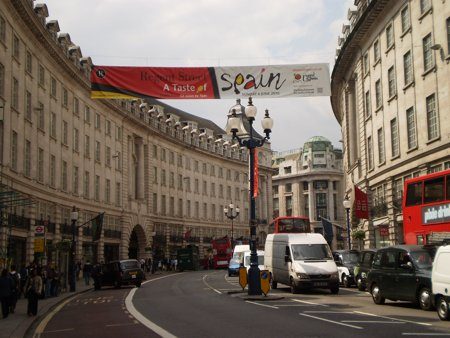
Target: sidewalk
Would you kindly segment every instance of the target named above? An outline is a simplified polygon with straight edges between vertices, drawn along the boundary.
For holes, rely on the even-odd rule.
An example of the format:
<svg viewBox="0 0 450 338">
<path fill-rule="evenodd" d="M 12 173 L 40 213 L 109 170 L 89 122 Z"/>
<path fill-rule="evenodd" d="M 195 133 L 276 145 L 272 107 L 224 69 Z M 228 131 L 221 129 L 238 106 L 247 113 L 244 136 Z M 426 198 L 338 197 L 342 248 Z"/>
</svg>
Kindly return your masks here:
<svg viewBox="0 0 450 338">
<path fill-rule="evenodd" d="M 27 315 L 27 299 L 22 296 L 22 298 L 18 300 L 14 314 L 10 313 L 6 319 L 0 319 L 0 337 L 3 338 L 9 337 L 14 338 L 20 338 L 25 337 L 28 328 L 42 320 L 51 309 L 61 302 L 77 294 L 88 291 L 93 288 L 92 280 L 89 286 L 85 285 L 84 280 L 80 279 L 76 285 L 76 292 L 65 292 L 56 297 L 52 297 L 44 299 L 40 299 L 38 303 L 38 314 L 32 318 Z"/>
</svg>

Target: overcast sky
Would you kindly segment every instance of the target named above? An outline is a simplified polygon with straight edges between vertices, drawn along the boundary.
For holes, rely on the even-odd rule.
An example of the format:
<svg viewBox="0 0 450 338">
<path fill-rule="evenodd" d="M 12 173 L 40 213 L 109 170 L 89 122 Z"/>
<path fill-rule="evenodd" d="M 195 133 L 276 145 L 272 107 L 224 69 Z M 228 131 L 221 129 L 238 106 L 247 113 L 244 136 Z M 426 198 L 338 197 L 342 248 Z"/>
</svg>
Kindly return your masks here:
<svg viewBox="0 0 450 338">
<path fill-rule="evenodd" d="M 73 43 L 80 46 L 83 56 L 90 56 L 96 65 L 132 66 L 238 66 L 315 63 L 329 63 L 331 75 L 337 42 L 337 38 L 346 19 L 346 13 L 353 0 L 75 0 L 40 0 L 46 3 L 49 11 L 49 20 L 58 19 L 61 32 L 69 33 Z M 305 141 L 313 136 L 319 135 L 328 138 L 336 148 L 341 148 L 341 131 L 332 111 L 329 97 L 287 98 L 253 100 L 258 109 L 255 128 L 261 131 L 260 122 L 264 109 L 268 109 L 274 120 L 274 126 L 271 136 L 272 150 L 282 151 L 302 147 Z M 210 119 L 224 129 L 226 123 L 226 115 L 234 100 L 171 100 L 164 102 L 193 114 Z"/>
</svg>

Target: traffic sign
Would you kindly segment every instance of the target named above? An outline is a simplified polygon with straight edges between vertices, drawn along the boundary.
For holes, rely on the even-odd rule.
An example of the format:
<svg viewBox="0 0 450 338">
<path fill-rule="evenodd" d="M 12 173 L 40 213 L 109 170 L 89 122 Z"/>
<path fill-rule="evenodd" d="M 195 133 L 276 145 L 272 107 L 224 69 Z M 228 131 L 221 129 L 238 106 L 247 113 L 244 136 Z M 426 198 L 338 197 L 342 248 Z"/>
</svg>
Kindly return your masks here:
<svg viewBox="0 0 450 338">
<path fill-rule="evenodd" d="M 43 236 L 45 233 L 45 227 L 41 225 L 37 225 L 35 228 L 35 235 L 38 236 Z"/>
<path fill-rule="evenodd" d="M 34 252 L 37 253 L 43 253 L 44 251 L 44 247 L 45 241 L 44 243 L 44 238 L 35 238 L 34 243 Z"/>
<path fill-rule="evenodd" d="M 265 296 L 269 293 L 270 289 L 270 272 L 267 270 L 261 270 L 260 272 L 261 290 L 263 292 Z"/>
</svg>

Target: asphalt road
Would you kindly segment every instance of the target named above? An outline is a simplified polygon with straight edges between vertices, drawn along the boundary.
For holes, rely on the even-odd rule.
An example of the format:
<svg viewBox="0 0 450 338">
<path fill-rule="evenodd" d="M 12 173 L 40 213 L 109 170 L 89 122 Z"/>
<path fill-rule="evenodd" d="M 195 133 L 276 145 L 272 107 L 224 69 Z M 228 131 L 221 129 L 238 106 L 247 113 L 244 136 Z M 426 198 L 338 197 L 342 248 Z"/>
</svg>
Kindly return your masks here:
<svg viewBox="0 0 450 338">
<path fill-rule="evenodd" d="M 89 292 L 79 296 L 57 310 L 38 327 L 37 333 L 42 337 L 131 337 L 154 337 L 158 336 L 171 337 L 337 337 L 426 337 L 435 336 L 450 337 L 450 322 L 443 322 L 439 320 L 435 311 L 423 311 L 408 303 L 387 301 L 386 305 L 375 305 L 368 293 L 360 292 L 356 288 L 348 289 L 341 288 L 339 295 L 331 295 L 328 290 L 320 290 L 294 295 L 290 294 L 288 288 L 283 286 L 271 291 L 270 295 L 279 295 L 281 299 L 267 301 L 242 299 L 246 294 L 242 293 L 236 277 L 227 277 L 225 270 L 189 272 L 164 275 L 155 275 L 140 288 L 105 289 L 98 292 Z"/>
</svg>

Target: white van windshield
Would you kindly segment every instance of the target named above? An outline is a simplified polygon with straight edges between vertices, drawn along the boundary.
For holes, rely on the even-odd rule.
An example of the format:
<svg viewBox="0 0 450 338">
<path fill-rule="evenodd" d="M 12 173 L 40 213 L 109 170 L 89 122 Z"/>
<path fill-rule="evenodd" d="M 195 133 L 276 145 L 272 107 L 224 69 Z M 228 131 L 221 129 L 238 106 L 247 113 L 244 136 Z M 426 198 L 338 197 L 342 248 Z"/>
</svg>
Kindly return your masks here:
<svg viewBox="0 0 450 338">
<path fill-rule="evenodd" d="M 232 257 L 232 259 L 237 261 L 242 262 L 244 256 L 244 252 L 235 252 Z"/>
<path fill-rule="evenodd" d="M 258 265 L 264 265 L 264 256 L 258 255 Z M 247 266 L 250 266 L 250 258 L 251 258 L 250 256 L 246 256 L 245 259 L 245 264 L 243 265 Z"/>
<path fill-rule="evenodd" d="M 295 244 L 291 246 L 292 250 L 293 258 L 295 260 L 313 260 L 332 259 L 332 254 L 327 244 Z"/>
</svg>

